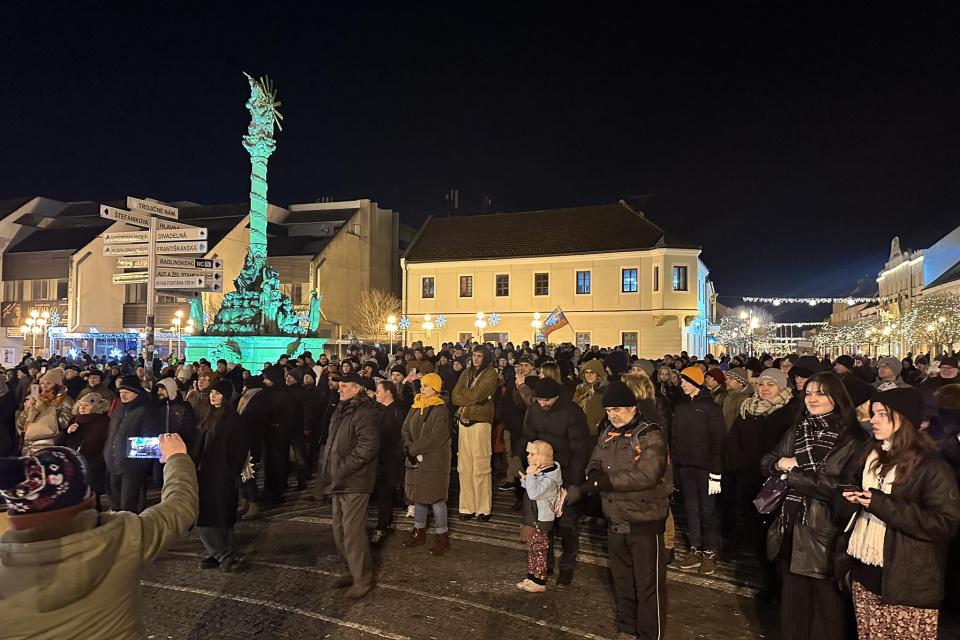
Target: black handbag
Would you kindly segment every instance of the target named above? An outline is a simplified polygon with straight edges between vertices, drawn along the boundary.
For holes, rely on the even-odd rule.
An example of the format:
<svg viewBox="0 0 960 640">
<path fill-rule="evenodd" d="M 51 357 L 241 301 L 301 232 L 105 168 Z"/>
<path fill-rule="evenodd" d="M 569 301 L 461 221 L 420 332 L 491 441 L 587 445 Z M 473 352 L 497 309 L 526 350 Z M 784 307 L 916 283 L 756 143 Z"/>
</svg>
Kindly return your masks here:
<svg viewBox="0 0 960 640">
<path fill-rule="evenodd" d="M 787 494 L 789 488 L 786 481 L 783 476 L 777 475 L 767 479 L 760 491 L 754 499 L 753 503 L 760 514 L 769 514 L 774 512 L 781 505 Z"/>
</svg>

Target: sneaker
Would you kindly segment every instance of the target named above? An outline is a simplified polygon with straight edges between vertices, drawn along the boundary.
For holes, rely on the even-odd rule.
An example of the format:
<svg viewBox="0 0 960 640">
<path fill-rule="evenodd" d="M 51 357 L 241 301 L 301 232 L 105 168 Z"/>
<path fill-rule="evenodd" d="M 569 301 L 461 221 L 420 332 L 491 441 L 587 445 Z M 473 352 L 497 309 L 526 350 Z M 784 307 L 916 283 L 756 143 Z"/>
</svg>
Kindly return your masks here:
<svg viewBox="0 0 960 640">
<path fill-rule="evenodd" d="M 490 515 L 488 514 L 481 514 L 477 516 L 478 521 L 484 522 L 488 522 L 490 519 Z"/>
<path fill-rule="evenodd" d="M 526 579 L 516 584 L 516 586 L 521 590 L 532 593 L 538 593 L 545 592 L 547 589 L 545 585 L 538 584 L 529 579 Z"/>
<path fill-rule="evenodd" d="M 414 518 L 415 516 L 415 506 L 413 505 L 409 505 L 407 509 L 406 516 L 408 518 Z"/>
<path fill-rule="evenodd" d="M 219 568 L 220 572 L 226 573 L 238 570 L 241 558 L 233 553 L 223 559 L 219 564 Z"/>
<path fill-rule="evenodd" d="M 470 520 L 475 517 L 473 516 L 476 514 L 470 513 L 460 513 L 459 518 L 460 520 L 465 521 Z"/>
<path fill-rule="evenodd" d="M 387 532 L 385 530 L 377 529 L 376 528 L 370 538 L 370 544 L 374 546 L 379 546 L 387 536 Z"/>
<path fill-rule="evenodd" d="M 677 562 L 678 567 L 685 570 L 699 568 L 702 563 L 703 553 L 699 551 L 696 547 L 691 547 L 690 551 L 679 559 Z"/>
<path fill-rule="evenodd" d="M 715 573 L 717 566 L 715 555 L 715 553 L 711 551 L 704 551 L 702 554 L 702 561 L 697 572 L 701 575 L 712 575 Z"/>
<path fill-rule="evenodd" d="M 666 564 L 669 565 L 674 563 L 675 559 L 675 548 L 671 548 L 666 550 Z"/>
<path fill-rule="evenodd" d="M 205 570 L 218 568 L 220 565 L 219 560 L 218 562 L 214 556 L 208 556 L 199 562 L 199 568 Z"/>
<path fill-rule="evenodd" d="M 636 640 L 637 636 L 621 631 L 614 640 Z"/>
</svg>

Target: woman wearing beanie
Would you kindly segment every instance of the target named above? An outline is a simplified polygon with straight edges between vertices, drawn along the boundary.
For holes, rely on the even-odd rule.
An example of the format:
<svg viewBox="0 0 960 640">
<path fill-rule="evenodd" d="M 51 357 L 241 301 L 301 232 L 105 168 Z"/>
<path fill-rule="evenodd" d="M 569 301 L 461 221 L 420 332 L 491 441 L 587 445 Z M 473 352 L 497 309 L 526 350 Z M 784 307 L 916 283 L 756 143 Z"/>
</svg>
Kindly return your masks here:
<svg viewBox="0 0 960 640">
<path fill-rule="evenodd" d="M 842 640 L 852 635 L 847 602 L 839 590 L 835 580 L 834 561 L 843 527 L 832 505 L 841 474 L 849 461 L 859 455 L 868 437 L 857 420 L 853 405 L 840 378 L 831 372 L 815 374 L 807 381 L 804 394 L 805 409 L 797 425 L 789 429 L 774 450 L 764 456 L 761 464 L 764 474 L 770 476 L 785 474 L 789 490 L 778 517 L 767 533 L 767 558 L 780 563 L 782 579 L 781 631 L 783 640 Z"/>
<path fill-rule="evenodd" d="M 775 601 L 779 599 L 779 583 L 773 563 L 767 560 L 765 540 L 772 516 L 764 516 L 758 513 L 752 502 L 764 484 L 765 479 L 761 472 L 761 459 L 778 444 L 787 430 L 795 425 L 800 411 L 800 401 L 789 389 L 786 375 L 779 369 L 770 368 L 762 372 L 756 381 L 758 390 L 756 394 L 744 401 L 728 435 L 725 451 L 728 462 L 738 473 L 739 502 L 748 540 L 751 544 L 764 572 L 764 585 L 760 598 Z"/>
<path fill-rule="evenodd" d="M 89 485 L 96 498 L 97 509 L 100 510 L 100 496 L 106 493 L 106 469 L 104 457 L 104 451 L 109 429 L 109 419 L 106 414 L 110 404 L 96 392 L 86 394 L 75 402 L 73 409 L 74 414 L 68 427 L 57 436 L 57 445 L 71 448 L 81 454 L 86 461 Z"/>
<path fill-rule="evenodd" d="M 402 432 L 403 451 L 406 458 L 405 493 L 408 500 L 414 504 L 414 530 L 410 538 L 403 544 L 404 548 L 411 548 L 425 543 L 428 507 L 433 509 L 437 538 L 429 553 L 440 556 L 449 549 L 447 507 L 446 502 L 449 485 L 451 462 L 451 441 L 450 414 L 440 396 L 442 381 L 439 375 L 431 373 L 422 377 L 420 393 L 415 396 L 413 404 L 403 423 Z"/>
<path fill-rule="evenodd" d="M 17 420 L 17 429 L 23 439 L 22 455 L 31 455 L 45 447 L 54 445 L 55 440 L 60 431 L 67 428 L 73 416 L 73 401 L 67 393 L 64 384 L 64 370 L 55 367 L 41 377 L 39 387 L 39 397 L 25 399 L 24 408 Z"/>
<path fill-rule="evenodd" d="M 192 458 L 197 462 L 197 470 L 199 490 L 199 516 L 197 520 L 197 529 L 201 540 L 209 556 L 200 562 L 200 569 L 218 568 L 224 572 L 235 570 L 240 559 L 234 548 L 235 543 L 234 528 L 237 516 L 238 490 L 238 479 L 247 460 L 249 447 L 246 431 L 239 415 L 230 402 L 234 389 L 233 382 L 222 378 L 210 388 L 209 397 L 211 409 L 199 424 L 199 431 Z"/>
<path fill-rule="evenodd" d="M 607 418 L 602 403 L 602 398 L 605 388 L 608 384 L 606 373 L 600 360 L 591 360 L 582 364 L 580 371 L 580 377 L 583 381 L 576 389 L 573 400 L 586 414 L 588 422 L 588 427 L 592 436 L 597 436 L 599 426 Z"/>
<path fill-rule="evenodd" d="M 924 397 L 919 390 L 896 388 L 875 394 L 871 404 L 874 441 L 866 447 L 858 464 L 848 466 L 834 503 L 855 515 L 846 549 L 852 560 L 850 574 L 858 632 L 861 640 L 933 640 L 937 638 L 938 612 L 944 593 L 944 563 L 948 544 L 960 525 L 960 503 L 957 498 L 957 481 L 951 468 L 939 455 L 932 440 L 918 427 L 924 416 Z"/>
</svg>

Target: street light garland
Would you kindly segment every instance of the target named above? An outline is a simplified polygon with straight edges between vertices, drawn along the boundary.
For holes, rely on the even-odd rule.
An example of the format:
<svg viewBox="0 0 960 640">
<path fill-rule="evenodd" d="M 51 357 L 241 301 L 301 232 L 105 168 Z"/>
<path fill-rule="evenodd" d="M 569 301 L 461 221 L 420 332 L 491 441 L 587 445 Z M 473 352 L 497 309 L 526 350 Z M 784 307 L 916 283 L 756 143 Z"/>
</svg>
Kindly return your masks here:
<svg viewBox="0 0 960 640">
<path fill-rule="evenodd" d="M 908 343 L 915 345 L 926 343 L 938 349 L 943 348 L 948 350 L 960 341 L 960 298 L 952 294 L 940 294 L 919 299 L 904 313 L 900 321 L 902 336 Z"/>
<path fill-rule="evenodd" d="M 761 308 L 741 306 L 734 309 L 732 314 L 721 319 L 720 327 L 716 334 L 716 338 L 719 343 L 729 347 L 734 347 L 742 352 L 749 351 L 767 351 L 774 348 L 775 323 L 771 314 Z"/>
<path fill-rule="evenodd" d="M 768 303 L 777 306 L 785 304 L 807 304 L 811 306 L 816 306 L 822 304 L 846 304 L 850 306 L 863 303 L 878 302 L 886 298 L 872 297 L 800 297 L 796 298 L 790 297 L 742 297 L 741 299 L 746 303 Z"/>
</svg>

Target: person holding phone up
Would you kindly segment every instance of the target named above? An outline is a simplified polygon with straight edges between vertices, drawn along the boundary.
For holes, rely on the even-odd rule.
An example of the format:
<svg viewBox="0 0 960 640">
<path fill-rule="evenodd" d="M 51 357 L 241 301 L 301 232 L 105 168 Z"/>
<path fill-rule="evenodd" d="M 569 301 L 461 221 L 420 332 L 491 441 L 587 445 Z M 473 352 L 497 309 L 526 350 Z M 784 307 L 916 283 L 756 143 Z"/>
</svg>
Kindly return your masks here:
<svg viewBox="0 0 960 640">
<path fill-rule="evenodd" d="M 157 413 L 153 407 L 148 392 L 140 385 L 140 379 L 134 375 L 123 376 L 117 387 L 121 402 L 114 410 L 110 420 L 110 426 L 104 453 L 104 457 L 108 474 L 108 492 L 113 510 L 138 513 L 143 509 L 140 504 L 141 488 L 145 479 L 152 469 L 153 459 L 132 459 L 127 456 L 127 445 L 129 437 L 157 436 L 161 431 Z"/>
<path fill-rule="evenodd" d="M 36 397 L 28 397 L 24 403 L 24 408 L 17 420 L 17 428 L 23 437 L 22 455 L 29 455 L 45 447 L 52 446 L 61 430 L 66 430 L 72 419 L 74 402 L 66 392 L 64 384 L 64 371 L 58 367 L 44 374 L 40 379 L 39 392 Z"/>
<path fill-rule="evenodd" d="M 124 512 L 97 513 L 84 462 L 80 454 L 66 447 L 49 447 L 22 458 L 0 458 L 0 497 L 7 503 L 11 528 L 0 537 L 0 613 L 4 637 L 109 639 L 147 637 L 142 613 L 141 570 L 186 533 L 198 516 L 197 474 L 183 442 L 177 434 L 160 435 L 161 462 L 165 463 L 161 502 L 138 515 Z"/>
</svg>

